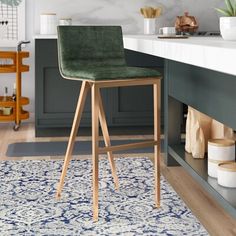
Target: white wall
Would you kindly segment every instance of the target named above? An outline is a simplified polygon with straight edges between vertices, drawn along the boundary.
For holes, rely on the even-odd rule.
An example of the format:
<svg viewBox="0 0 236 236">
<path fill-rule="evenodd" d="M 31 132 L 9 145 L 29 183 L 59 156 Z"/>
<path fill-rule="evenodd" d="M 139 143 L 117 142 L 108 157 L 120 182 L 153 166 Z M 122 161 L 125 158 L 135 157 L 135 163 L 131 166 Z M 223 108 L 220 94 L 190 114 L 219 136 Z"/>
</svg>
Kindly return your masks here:
<svg viewBox="0 0 236 236">
<path fill-rule="evenodd" d="M 190 14 L 196 16 L 200 26 L 199 30 L 218 30 L 218 17 L 213 7 L 221 7 L 224 1 L 218 0 L 156 0 L 158 1 L 152 0 L 100 0 L 26 0 L 26 10 L 27 14 L 26 19 L 26 31 L 27 39 L 31 39 L 31 44 L 27 48 L 31 54 L 31 58 L 26 62 L 30 64 L 31 70 L 29 73 L 25 73 L 23 79 L 23 95 L 30 97 L 31 103 L 27 109 L 34 113 L 34 41 L 33 36 L 39 33 L 39 17 L 41 13 L 46 13 L 53 12 L 57 13 L 58 18 L 71 17 L 74 23 L 83 24 L 111 24 L 122 25 L 124 33 L 135 34 L 143 32 L 143 19 L 139 11 L 140 8 L 144 6 L 162 6 L 164 10 L 163 15 L 158 20 L 158 26 L 173 26 L 176 15 L 182 15 L 184 11 L 189 11 Z M 11 94 L 14 81 L 14 76 L 0 74 L 0 94 L 2 94 L 4 86 L 8 86 Z"/>
</svg>

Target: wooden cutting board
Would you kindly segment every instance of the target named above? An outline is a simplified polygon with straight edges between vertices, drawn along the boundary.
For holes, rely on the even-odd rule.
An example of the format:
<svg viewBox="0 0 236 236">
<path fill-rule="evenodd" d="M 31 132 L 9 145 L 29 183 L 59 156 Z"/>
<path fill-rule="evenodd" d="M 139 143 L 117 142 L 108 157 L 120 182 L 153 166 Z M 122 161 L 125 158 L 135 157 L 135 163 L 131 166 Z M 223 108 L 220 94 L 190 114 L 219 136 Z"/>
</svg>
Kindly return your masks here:
<svg viewBox="0 0 236 236">
<path fill-rule="evenodd" d="M 190 37 L 183 35 L 173 35 L 169 36 L 165 35 L 159 35 L 158 38 L 163 39 L 186 39 Z"/>
</svg>

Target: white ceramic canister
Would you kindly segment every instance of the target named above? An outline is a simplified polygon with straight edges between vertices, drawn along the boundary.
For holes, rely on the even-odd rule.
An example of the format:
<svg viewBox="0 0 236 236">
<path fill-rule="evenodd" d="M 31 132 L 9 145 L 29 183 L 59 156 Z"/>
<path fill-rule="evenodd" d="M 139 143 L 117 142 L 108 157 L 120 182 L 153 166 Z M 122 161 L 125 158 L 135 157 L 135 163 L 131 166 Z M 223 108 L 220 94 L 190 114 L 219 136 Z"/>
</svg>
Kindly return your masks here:
<svg viewBox="0 0 236 236">
<path fill-rule="evenodd" d="M 40 34 L 49 35 L 54 35 L 58 32 L 56 30 L 57 24 L 57 17 L 55 13 L 45 13 L 40 15 Z"/>
<path fill-rule="evenodd" d="M 235 159 L 235 141 L 230 139 L 212 139 L 208 141 L 208 158 L 212 160 L 223 161 L 221 162 L 228 161 L 234 161 Z"/>
<path fill-rule="evenodd" d="M 156 34 L 156 18 L 144 18 L 144 34 L 148 34 L 152 35 Z"/>
<path fill-rule="evenodd" d="M 236 164 L 235 162 L 233 163 L 223 163 L 219 164 L 217 173 L 218 177 L 218 184 L 222 186 L 232 188 L 236 188 Z"/>
<path fill-rule="evenodd" d="M 219 164 L 226 163 L 235 163 L 231 161 L 227 162 L 223 161 L 219 161 L 208 159 L 208 174 L 210 177 L 217 178 L 218 176 L 216 175 L 218 175 L 217 171 L 218 173 L 218 168 Z"/>
<path fill-rule="evenodd" d="M 60 19 L 59 20 L 59 25 L 63 25 L 67 26 L 68 25 L 72 25 L 72 19 L 70 18 L 62 18 Z"/>
</svg>

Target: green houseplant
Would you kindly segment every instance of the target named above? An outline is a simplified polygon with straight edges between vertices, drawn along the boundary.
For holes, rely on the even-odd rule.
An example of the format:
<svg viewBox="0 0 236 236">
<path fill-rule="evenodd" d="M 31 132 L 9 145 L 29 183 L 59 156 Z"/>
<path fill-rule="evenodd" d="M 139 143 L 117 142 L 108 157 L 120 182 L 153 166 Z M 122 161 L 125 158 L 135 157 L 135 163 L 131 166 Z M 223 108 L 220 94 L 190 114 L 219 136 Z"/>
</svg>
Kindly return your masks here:
<svg viewBox="0 0 236 236">
<path fill-rule="evenodd" d="M 21 0 L 0 0 L 0 3 L 7 4 L 5 5 L 12 6 L 17 6 L 23 1 Z"/>
<path fill-rule="evenodd" d="M 236 0 L 225 0 L 226 9 L 219 8 L 215 8 L 218 12 L 228 17 L 235 17 L 236 15 Z"/>
<path fill-rule="evenodd" d="M 220 17 L 220 31 L 223 38 L 223 39 L 228 40 L 236 40 L 236 0 L 225 0 L 226 9 L 219 8 L 215 8 L 217 9 L 215 10 L 224 15 L 223 17 Z"/>
</svg>

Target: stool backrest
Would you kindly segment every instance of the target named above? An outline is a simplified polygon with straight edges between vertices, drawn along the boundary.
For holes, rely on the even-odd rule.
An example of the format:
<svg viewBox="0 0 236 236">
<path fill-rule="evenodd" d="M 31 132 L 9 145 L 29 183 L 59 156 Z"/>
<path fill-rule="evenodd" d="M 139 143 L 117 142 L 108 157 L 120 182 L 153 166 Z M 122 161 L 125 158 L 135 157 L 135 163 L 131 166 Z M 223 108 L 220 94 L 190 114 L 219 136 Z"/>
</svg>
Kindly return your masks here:
<svg viewBox="0 0 236 236">
<path fill-rule="evenodd" d="M 124 53 L 123 43 L 122 30 L 120 26 L 58 26 L 58 48 L 59 66 L 63 75 L 63 68 L 70 68 L 70 66 L 77 66 L 79 71 L 79 67 L 88 66 L 122 66 L 126 64 Z"/>
</svg>

